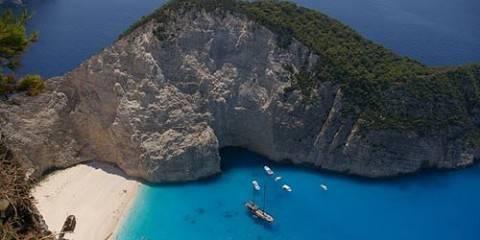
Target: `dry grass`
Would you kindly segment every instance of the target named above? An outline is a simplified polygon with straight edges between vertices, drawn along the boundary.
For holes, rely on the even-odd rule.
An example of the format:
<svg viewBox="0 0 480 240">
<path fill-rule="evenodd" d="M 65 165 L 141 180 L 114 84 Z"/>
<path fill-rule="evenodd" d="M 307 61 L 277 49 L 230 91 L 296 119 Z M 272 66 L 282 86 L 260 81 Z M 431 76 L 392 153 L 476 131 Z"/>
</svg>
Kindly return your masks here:
<svg viewBox="0 0 480 240">
<path fill-rule="evenodd" d="M 21 165 L 13 160 L 11 154 L 4 145 L 0 135 L 0 200 L 7 200 L 10 206 L 0 216 L 0 240 L 40 240 L 55 239 L 47 234 L 41 225 L 41 218 L 38 214 L 33 204 L 33 199 L 30 193 L 30 189 L 33 185 L 33 181 L 26 178 L 26 171 Z"/>
</svg>

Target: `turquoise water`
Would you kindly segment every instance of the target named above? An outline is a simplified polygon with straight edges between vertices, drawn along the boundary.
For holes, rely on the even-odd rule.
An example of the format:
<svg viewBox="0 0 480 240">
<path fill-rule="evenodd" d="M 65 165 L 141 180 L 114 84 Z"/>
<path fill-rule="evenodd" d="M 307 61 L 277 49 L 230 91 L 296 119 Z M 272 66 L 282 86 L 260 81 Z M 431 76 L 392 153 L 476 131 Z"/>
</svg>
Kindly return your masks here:
<svg viewBox="0 0 480 240">
<path fill-rule="evenodd" d="M 278 184 L 265 177 L 261 168 L 267 160 L 247 151 L 230 149 L 222 152 L 224 174 L 206 181 L 179 185 L 147 186 L 143 188 L 132 211 L 119 234 L 120 240 L 157 239 L 331 239 L 339 240 L 350 239 L 447 239 L 480 239 L 480 166 L 460 171 L 432 173 L 386 181 L 371 181 L 286 166 L 271 164 L 275 171 L 283 176 L 294 191 L 290 194 L 283 192 Z M 320 10 L 348 24 L 368 38 L 382 44 L 398 53 L 415 58 L 429 65 L 461 64 L 480 61 L 480 0 L 296 0 L 300 4 Z M 61 75 L 71 70 L 87 58 L 112 43 L 123 30 L 141 16 L 150 13 L 166 0 L 27 0 L 27 8 L 35 13 L 28 27 L 40 31 L 40 41 L 32 46 L 22 59 L 23 65 L 18 74 L 39 73 L 46 77 Z M 267 207 L 278 220 L 273 226 L 262 225 L 250 218 L 243 206 L 244 201 L 253 198 L 261 202 L 261 197 L 253 194 L 250 181 L 254 178 L 267 185 L 268 196 Z M 331 189 L 326 193 L 319 188 L 323 182 Z"/>
<path fill-rule="evenodd" d="M 156 239 L 196 239 L 200 240 L 229 239 L 279 239 L 331 239 L 400 240 L 453 239 L 476 240 L 480 239 L 480 194 L 478 185 L 480 181 L 480 166 L 460 171 L 435 173 L 427 173 L 421 176 L 412 176 L 394 180 L 374 181 L 336 175 L 276 164 L 268 163 L 277 174 L 283 176 L 283 182 L 289 184 L 294 192 L 288 193 L 281 189 L 281 184 L 266 176 L 262 168 L 267 159 L 247 151 L 231 148 L 222 151 L 222 167 L 224 171 L 222 175 L 206 181 L 177 185 L 147 186 L 143 188 L 126 221 L 119 232 L 119 240 Z M 276 217 L 276 222 L 270 226 L 257 221 L 250 217 L 243 205 L 246 200 L 253 199 L 261 203 L 264 195 L 254 193 L 251 183 L 252 179 L 257 179 L 263 187 L 267 185 L 267 210 Z M 328 185 L 329 191 L 322 191 L 320 184 Z"/>
</svg>

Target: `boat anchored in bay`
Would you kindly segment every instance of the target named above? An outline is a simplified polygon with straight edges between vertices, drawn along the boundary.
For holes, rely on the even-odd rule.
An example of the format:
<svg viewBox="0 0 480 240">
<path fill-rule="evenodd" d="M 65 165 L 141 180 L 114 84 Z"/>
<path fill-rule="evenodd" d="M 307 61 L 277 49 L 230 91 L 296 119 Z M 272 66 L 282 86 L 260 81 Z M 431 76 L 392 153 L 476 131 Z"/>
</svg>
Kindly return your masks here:
<svg viewBox="0 0 480 240">
<path fill-rule="evenodd" d="M 253 216 L 258 218 L 264 221 L 269 223 L 273 223 L 274 222 L 274 218 L 264 210 L 260 209 L 254 202 L 250 201 L 246 203 L 245 202 L 245 206 Z"/>
<path fill-rule="evenodd" d="M 261 208 L 253 201 L 246 201 L 245 206 L 251 215 L 253 217 L 261 220 L 270 224 L 274 222 L 274 217 L 268 213 L 267 214 L 266 207 L 266 184 L 264 184 L 263 189 L 263 208 Z M 256 191 L 260 191 L 260 187 L 257 181 L 255 180 L 251 182 L 253 186 Z M 273 171 L 267 166 L 265 164 L 264 169 L 268 175 L 273 175 Z"/>
<path fill-rule="evenodd" d="M 260 191 L 261 188 L 260 187 L 259 183 L 255 180 L 253 181 L 252 182 L 253 187 L 256 191 Z"/>
<path fill-rule="evenodd" d="M 273 171 L 269 166 L 265 165 L 264 168 L 265 172 L 269 175 L 273 175 L 275 173 Z"/>
<path fill-rule="evenodd" d="M 283 189 L 288 192 L 292 192 L 292 189 L 289 185 L 285 184 L 283 186 L 282 184 L 282 189 Z"/>
</svg>

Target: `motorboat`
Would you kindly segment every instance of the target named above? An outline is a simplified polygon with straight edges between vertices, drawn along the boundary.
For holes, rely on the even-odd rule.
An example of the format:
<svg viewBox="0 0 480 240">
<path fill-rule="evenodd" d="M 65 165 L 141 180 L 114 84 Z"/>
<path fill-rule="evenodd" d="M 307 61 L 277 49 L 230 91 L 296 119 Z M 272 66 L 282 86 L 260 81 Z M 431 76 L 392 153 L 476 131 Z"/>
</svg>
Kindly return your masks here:
<svg viewBox="0 0 480 240">
<path fill-rule="evenodd" d="M 282 184 L 282 189 L 283 189 L 288 192 L 292 192 L 292 188 L 289 186 L 285 184 L 283 186 Z"/>
<path fill-rule="evenodd" d="M 273 175 L 274 173 L 271 168 L 266 165 L 265 164 L 264 169 L 268 175 Z"/>
<path fill-rule="evenodd" d="M 255 180 L 253 180 L 252 183 L 253 187 L 256 191 L 260 191 L 261 188 L 260 187 L 259 183 Z"/>
</svg>

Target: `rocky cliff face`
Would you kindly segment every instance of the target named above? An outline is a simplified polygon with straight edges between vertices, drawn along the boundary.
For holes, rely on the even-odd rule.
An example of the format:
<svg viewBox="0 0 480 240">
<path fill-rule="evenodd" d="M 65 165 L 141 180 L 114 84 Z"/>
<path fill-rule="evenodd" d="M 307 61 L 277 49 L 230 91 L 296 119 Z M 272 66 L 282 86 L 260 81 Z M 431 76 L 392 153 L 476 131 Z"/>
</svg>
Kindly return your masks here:
<svg viewBox="0 0 480 240">
<path fill-rule="evenodd" d="M 294 73 L 322 63 L 322 57 L 313 53 L 307 46 L 294 39 L 286 49 L 278 46 L 278 35 L 240 13 L 197 10 L 178 12 L 175 20 L 167 24 L 151 19 L 65 76 L 48 80 L 48 92 L 35 98 L 18 96 L 0 106 L 1 133 L 7 137 L 7 142 L 17 158 L 40 174 L 49 168 L 70 166 L 85 161 L 96 160 L 114 163 L 131 175 L 155 182 L 193 180 L 220 172 L 219 149 L 226 146 L 239 146 L 257 152 L 277 161 L 286 160 L 331 170 L 371 177 L 382 177 L 414 172 L 424 167 L 455 168 L 473 164 L 475 151 L 444 139 L 391 130 L 363 130 L 362 120 L 351 115 L 345 116 L 344 105 L 344 91 L 338 83 L 324 81 L 313 89 L 311 101 L 291 86 Z"/>
</svg>

